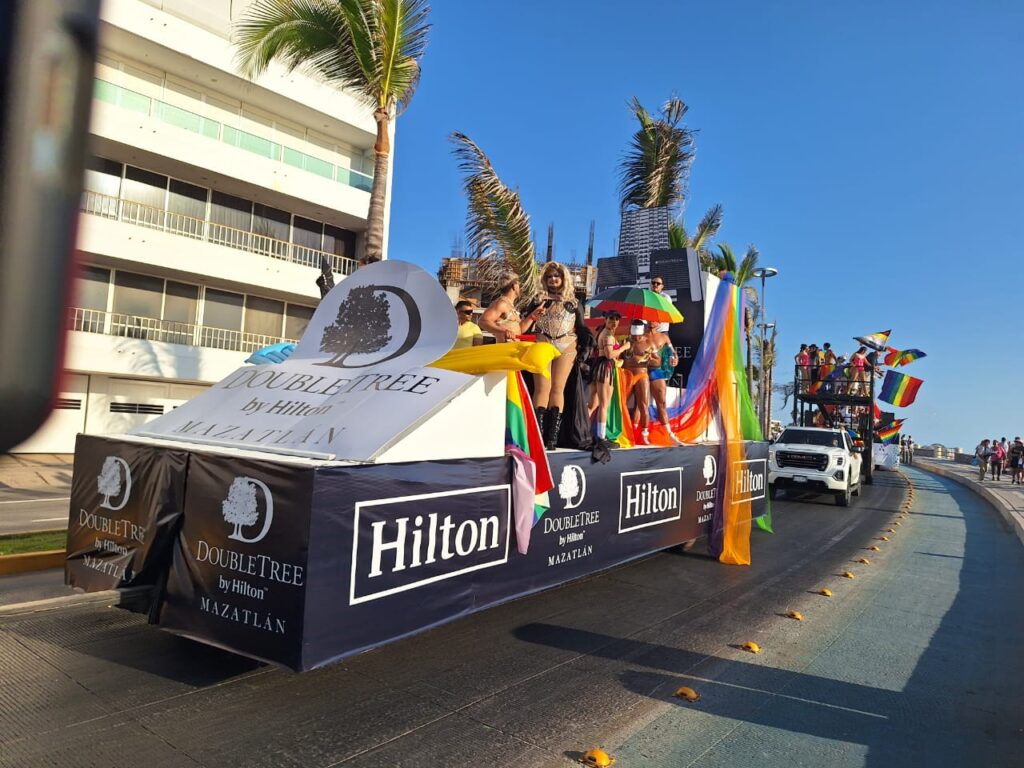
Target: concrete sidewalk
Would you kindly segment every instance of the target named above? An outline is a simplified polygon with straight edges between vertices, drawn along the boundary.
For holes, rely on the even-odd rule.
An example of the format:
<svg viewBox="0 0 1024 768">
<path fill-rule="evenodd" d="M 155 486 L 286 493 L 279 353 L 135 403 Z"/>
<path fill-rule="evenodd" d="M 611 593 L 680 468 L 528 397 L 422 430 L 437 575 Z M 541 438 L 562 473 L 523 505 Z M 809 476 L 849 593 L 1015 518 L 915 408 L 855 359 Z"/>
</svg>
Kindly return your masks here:
<svg viewBox="0 0 1024 768">
<path fill-rule="evenodd" d="M 952 480 L 967 487 L 989 502 L 996 508 L 1020 541 L 1024 544 L 1024 485 L 1011 484 L 1009 473 L 1004 473 L 1002 480 L 990 480 L 988 475 L 984 481 L 979 481 L 977 467 L 946 460 L 920 458 L 915 461 L 915 466 Z"/>
<path fill-rule="evenodd" d="M 73 465 L 73 455 L 65 454 L 0 454 L 0 489 L 30 489 L 56 491 L 70 491 Z"/>
</svg>

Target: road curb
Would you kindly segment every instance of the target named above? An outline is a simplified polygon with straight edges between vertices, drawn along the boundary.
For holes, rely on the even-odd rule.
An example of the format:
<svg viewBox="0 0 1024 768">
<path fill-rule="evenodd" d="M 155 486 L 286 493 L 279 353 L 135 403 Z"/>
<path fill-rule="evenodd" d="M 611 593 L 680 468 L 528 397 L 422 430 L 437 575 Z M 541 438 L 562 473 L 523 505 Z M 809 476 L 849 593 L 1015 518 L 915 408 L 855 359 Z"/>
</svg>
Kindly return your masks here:
<svg viewBox="0 0 1024 768">
<path fill-rule="evenodd" d="M 0 576 L 12 575 L 29 572 L 62 567 L 66 556 L 65 550 L 48 550 L 50 551 L 17 554 L 0 556 Z"/>
<path fill-rule="evenodd" d="M 913 466 L 951 480 L 967 488 L 987 501 L 998 511 L 1010 527 L 1019 540 L 1024 544 L 1024 516 L 1010 505 L 1003 499 L 984 486 L 947 469 L 925 461 L 921 461 Z"/>
<path fill-rule="evenodd" d="M 135 610 L 146 610 L 153 587 L 141 586 L 121 589 L 77 594 L 14 604 L 0 607 L 0 618 L 31 613 L 88 605 L 103 604 Z"/>
</svg>

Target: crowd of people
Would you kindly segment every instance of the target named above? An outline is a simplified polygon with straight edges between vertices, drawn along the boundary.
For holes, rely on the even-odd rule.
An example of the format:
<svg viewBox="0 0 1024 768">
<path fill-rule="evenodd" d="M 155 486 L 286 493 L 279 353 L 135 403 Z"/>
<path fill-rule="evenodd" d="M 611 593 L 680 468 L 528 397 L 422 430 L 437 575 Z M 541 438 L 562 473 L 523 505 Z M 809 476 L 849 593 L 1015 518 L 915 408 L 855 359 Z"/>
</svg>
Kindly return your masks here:
<svg viewBox="0 0 1024 768">
<path fill-rule="evenodd" d="M 668 335 L 668 325 L 635 320 L 625 329 L 620 312 L 605 312 L 602 326 L 593 334 L 584 322 L 583 308 L 576 297 L 570 270 L 556 262 L 547 262 L 540 273 L 541 293 L 520 312 L 522 289 L 516 274 L 508 273 L 500 282 L 498 295 L 474 322 L 474 304 L 463 299 L 454 306 L 460 323 L 455 349 L 484 344 L 487 333 L 498 342 L 513 341 L 532 333 L 537 341 L 551 343 L 560 353 L 552 362 L 549 374 L 532 376 L 532 398 L 546 448 L 564 447 L 590 449 L 594 443 L 614 448 L 606 436 L 614 379 L 619 369 L 623 370 L 621 396 L 627 401 L 631 418 L 638 428 L 637 442 L 648 445 L 652 399 L 660 423 L 668 428 L 667 387 L 679 360 Z M 664 288 L 664 280 L 656 275 L 651 282 L 651 289 L 659 294 Z M 676 436 L 667 428 L 669 439 L 678 444 Z"/>
<path fill-rule="evenodd" d="M 990 473 L 990 480 L 995 481 L 1001 480 L 1004 472 L 1009 473 L 1011 480 L 1011 484 L 1024 484 L 1024 443 L 1018 435 L 1009 444 L 1006 437 L 999 439 L 985 439 L 976 447 L 975 457 L 979 473 L 978 479 L 983 482 Z"/>
<path fill-rule="evenodd" d="M 812 382 L 828 382 L 822 386 L 826 389 L 833 388 L 837 393 L 855 395 L 867 395 L 870 390 L 869 384 L 871 375 L 881 376 L 877 359 L 878 352 L 862 345 L 851 355 L 836 354 L 829 342 L 825 342 L 820 349 L 817 344 L 802 344 L 795 357 L 797 381 L 802 391 Z M 838 377 L 830 378 L 838 368 L 842 371 Z"/>
</svg>

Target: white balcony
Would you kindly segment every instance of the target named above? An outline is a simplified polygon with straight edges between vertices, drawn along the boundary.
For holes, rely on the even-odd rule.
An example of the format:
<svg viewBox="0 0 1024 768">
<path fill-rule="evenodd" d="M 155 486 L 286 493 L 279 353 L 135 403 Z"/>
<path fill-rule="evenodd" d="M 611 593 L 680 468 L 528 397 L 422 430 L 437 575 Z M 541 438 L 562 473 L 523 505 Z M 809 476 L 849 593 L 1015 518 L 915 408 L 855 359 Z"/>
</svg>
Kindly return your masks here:
<svg viewBox="0 0 1024 768">
<path fill-rule="evenodd" d="M 264 295 L 288 299 L 320 297 L 315 282 L 323 258 L 327 259 L 339 276 L 350 274 L 356 267 L 355 260 L 264 235 L 94 192 L 84 192 L 82 199 L 78 244 L 79 250 L 118 261 L 153 266 L 159 273 L 186 277 L 198 275 L 211 278 L 220 285 L 248 290 L 258 286 Z"/>
</svg>

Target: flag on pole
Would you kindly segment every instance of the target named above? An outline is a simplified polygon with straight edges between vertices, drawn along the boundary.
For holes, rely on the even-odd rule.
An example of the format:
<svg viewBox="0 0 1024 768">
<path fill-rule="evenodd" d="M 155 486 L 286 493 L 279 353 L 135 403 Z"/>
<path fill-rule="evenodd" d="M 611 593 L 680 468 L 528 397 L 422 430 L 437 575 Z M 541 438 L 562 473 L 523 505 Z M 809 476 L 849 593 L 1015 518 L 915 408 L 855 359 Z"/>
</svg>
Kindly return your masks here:
<svg viewBox="0 0 1024 768">
<path fill-rule="evenodd" d="M 914 402 L 923 380 L 890 370 L 886 372 L 878 399 L 896 406 L 903 407 L 908 406 Z"/>
<path fill-rule="evenodd" d="M 506 440 L 520 449 L 536 465 L 534 494 L 539 497 L 555 487 L 533 406 L 520 371 L 509 371 L 507 375 L 506 430 Z M 538 521 L 548 507 L 538 498 L 535 502 L 535 513 Z"/>
<path fill-rule="evenodd" d="M 904 366 L 926 356 L 926 353 L 917 349 L 908 349 L 900 352 L 898 357 L 896 360 L 895 365 L 899 367 Z"/>
<path fill-rule="evenodd" d="M 885 351 L 888 338 L 892 329 L 875 333 L 862 337 L 854 337 L 854 340 L 875 351 Z"/>
<path fill-rule="evenodd" d="M 905 419 L 896 419 L 891 424 L 886 427 L 876 430 L 875 434 L 883 444 L 888 444 L 894 441 L 900 432 Z"/>
</svg>

